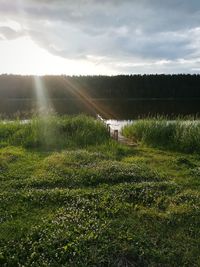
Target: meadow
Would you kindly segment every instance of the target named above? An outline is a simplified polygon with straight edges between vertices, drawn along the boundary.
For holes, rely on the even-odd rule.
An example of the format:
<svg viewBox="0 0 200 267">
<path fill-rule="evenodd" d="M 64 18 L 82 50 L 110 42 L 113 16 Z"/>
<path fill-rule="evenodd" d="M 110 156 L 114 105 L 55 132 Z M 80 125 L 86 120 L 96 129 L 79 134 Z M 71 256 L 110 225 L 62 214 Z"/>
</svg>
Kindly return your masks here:
<svg viewBox="0 0 200 267">
<path fill-rule="evenodd" d="M 199 253 L 200 243 L 200 153 L 188 153 L 169 150 L 167 146 L 154 147 L 146 146 L 147 142 L 140 143 L 141 137 L 134 134 L 138 141 L 138 146 L 130 147 L 123 145 L 111 140 L 104 125 L 92 118 L 83 115 L 66 117 L 33 118 L 30 122 L 22 123 L 18 120 L 10 122 L 0 121 L 0 266 L 7 266 L 134 266 L 200 266 L 200 257 Z"/>
</svg>

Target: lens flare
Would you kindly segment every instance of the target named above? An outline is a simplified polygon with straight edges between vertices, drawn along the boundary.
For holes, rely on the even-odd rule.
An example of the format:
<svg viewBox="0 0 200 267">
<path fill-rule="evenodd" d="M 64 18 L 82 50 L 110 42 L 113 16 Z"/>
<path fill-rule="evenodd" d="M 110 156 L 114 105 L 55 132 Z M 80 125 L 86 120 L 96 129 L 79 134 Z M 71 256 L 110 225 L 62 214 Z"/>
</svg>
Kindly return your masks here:
<svg viewBox="0 0 200 267">
<path fill-rule="evenodd" d="M 39 114 L 40 115 L 49 115 L 53 113 L 54 111 L 49 97 L 48 94 L 47 90 L 42 79 L 42 77 L 38 76 L 34 76 L 34 85 L 36 97 L 37 103 L 37 111 Z"/>
<path fill-rule="evenodd" d="M 67 89 L 66 90 L 70 91 L 72 95 L 74 95 L 77 99 L 81 99 L 82 102 L 90 109 L 95 113 L 93 114 L 99 114 L 105 118 L 116 118 L 117 120 L 117 116 L 107 107 L 101 105 L 99 101 L 99 103 L 95 102 L 87 92 L 88 91 L 86 87 L 82 84 L 74 79 L 74 80 L 69 77 L 65 76 L 61 76 L 62 79 L 61 80 L 63 83 L 63 87 Z"/>
</svg>

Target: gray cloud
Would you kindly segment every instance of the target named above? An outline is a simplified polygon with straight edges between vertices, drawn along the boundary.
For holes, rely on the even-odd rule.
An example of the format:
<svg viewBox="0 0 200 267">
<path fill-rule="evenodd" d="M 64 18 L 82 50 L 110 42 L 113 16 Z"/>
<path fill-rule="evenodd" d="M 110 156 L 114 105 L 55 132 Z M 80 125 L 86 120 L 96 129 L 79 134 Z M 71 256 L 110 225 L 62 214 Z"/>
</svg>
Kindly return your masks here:
<svg viewBox="0 0 200 267">
<path fill-rule="evenodd" d="M 2 38 L 2 39 L 6 40 L 4 39 L 10 40 L 18 38 L 24 35 L 24 33 L 23 33 L 19 31 L 19 32 L 15 30 L 14 30 L 11 28 L 6 26 L 2 26 L 1 28 L 0 26 L 0 34 Z"/>
<path fill-rule="evenodd" d="M 14 2 L 11 0 L 0 0 L 0 18 L 15 21 L 19 23 L 21 27 L 20 32 L 10 27 L 0 27 L 0 37 L 10 39 L 17 38 L 23 35 L 29 35 L 33 41 L 50 52 L 65 58 L 78 59 L 82 59 L 94 61 L 98 64 L 105 64 L 120 72 L 157 72 L 159 68 L 167 72 L 188 72 L 199 69 L 196 58 L 200 57 L 200 0 L 168 0 L 164 1 L 156 0 L 100 0 L 47 0 L 17 0 Z M 180 60 L 186 60 L 184 67 Z M 158 62 L 166 62 L 159 65 Z"/>
</svg>

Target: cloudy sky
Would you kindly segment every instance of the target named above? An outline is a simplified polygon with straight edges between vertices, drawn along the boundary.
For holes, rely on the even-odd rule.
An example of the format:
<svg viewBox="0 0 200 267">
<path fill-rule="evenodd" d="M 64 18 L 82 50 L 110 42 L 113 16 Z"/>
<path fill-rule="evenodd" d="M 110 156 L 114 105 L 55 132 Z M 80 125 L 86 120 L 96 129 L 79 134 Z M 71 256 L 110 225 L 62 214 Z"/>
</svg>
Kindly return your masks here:
<svg viewBox="0 0 200 267">
<path fill-rule="evenodd" d="M 14 0 L 0 0 L 0 73 L 33 74 L 105 74 L 109 75 L 133 73 L 200 73 L 200 0 Z"/>
</svg>

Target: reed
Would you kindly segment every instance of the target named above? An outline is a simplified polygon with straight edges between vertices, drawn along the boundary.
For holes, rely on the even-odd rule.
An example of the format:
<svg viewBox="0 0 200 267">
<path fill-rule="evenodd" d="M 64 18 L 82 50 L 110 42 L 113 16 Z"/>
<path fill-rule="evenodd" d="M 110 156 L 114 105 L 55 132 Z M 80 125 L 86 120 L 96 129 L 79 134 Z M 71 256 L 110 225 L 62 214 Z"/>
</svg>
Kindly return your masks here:
<svg viewBox="0 0 200 267">
<path fill-rule="evenodd" d="M 85 147 L 89 145 L 95 145 L 100 144 L 104 142 L 110 138 L 105 127 L 103 124 L 90 117 L 83 115 L 79 115 L 77 116 L 55 116 L 37 117 L 33 117 L 29 122 L 25 122 L 18 120 L 8 122 L 4 121 L 0 121 L 0 146 L 12 145 L 23 146 L 21 147 L 29 148 L 62 149 L 68 147 Z"/>
<path fill-rule="evenodd" d="M 184 152 L 200 152 L 200 120 L 195 120 L 191 118 L 189 119 L 177 118 L 171 121 L 166 118 L 161 117 L 159 118 L 153 118 L 141 119 L 137 121 L 130 125 L 125 126 L 122 130 L 124 136 L 131 138 L 135 138 L 145 144 L 150 145 L 156 147 L 166 148 Z"/>
</svg>

